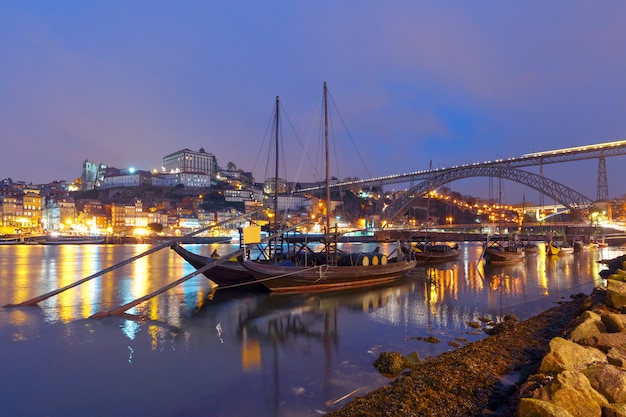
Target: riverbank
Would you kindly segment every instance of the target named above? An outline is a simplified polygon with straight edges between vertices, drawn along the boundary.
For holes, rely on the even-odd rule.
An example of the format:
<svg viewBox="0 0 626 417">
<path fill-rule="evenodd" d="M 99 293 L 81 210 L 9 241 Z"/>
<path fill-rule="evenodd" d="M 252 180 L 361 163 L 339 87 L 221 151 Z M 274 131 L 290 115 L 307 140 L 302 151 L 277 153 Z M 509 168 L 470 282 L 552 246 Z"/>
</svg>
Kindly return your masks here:
<svg viewBox="0 0 626 417">
<path fill-rule="evenodd" d="M 571 301 L 564 300 L 556 306 L 522 322 L 498 327 L 496 333 L 484 339 L 425 361 L 406 372 L 393 382 L 363 397 L 357 397 L 341 409 L 327 415 L 332 417 L 379 416 L 482 416 L 486 415 L 507 416 L 515 415 L 520 399 L 518 385 L 537 372 L 542 360 L 549 350 L 550 341 L 556 337 L 563 337 L 573 326 L 577 317 L 593 305 L 602 302 L 603 293 L 596 291 L 591 295 L 573 295 Z"/>
</svg>

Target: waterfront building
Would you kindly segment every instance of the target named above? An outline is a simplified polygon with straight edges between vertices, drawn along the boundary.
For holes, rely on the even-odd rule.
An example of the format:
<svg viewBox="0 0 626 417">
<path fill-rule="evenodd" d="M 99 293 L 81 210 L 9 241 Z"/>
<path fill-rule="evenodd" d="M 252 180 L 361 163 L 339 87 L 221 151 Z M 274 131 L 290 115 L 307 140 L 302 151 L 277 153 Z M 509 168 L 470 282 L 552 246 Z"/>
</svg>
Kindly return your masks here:
<svg viewBox="0 0 626 417">
<path fill-rule="evenodd" d="M 49 198 L 46 201 L 44 209 L 42 215 L 42 227 L 45 232 L 59 232 L 61 222 L 60 219 L 60 214 L 61 212 L 59 204 L 53 199 Z"/>
<path fill-rule="evenodd" d="M 18 200 L 16 197 L 8 196 L 2 196 L 0 199 L 0 208 L 2 216 L 2 226 L 0 230 L 2 234 L 13 234 L 17 232 L 19 227 L 17 223 L 18 213 Z"/>
<path fill-rule="evenodd" d="M 22 217 L 17 221 L 21 223 L 22 229 L 26 229 L 32 232 L 41 232 L 41 222 L 43 213 L 44 199 L 37 190 L 28 189 L 22 197 L 22 201 L 23 213 Z"/>
</svg>

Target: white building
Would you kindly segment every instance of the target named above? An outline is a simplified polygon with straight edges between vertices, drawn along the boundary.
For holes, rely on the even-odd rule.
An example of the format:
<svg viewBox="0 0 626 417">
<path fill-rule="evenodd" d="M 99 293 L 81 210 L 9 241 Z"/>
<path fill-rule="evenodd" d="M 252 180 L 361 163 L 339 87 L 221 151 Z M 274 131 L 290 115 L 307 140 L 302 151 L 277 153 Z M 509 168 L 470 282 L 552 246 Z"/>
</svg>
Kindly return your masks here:
<svg viewBox="0 0 626 417">
<path fill-rule="evenodd" d="M 230 202 L 238 202 L 253 201 L 253 195 L 252 191 L 246 190 L 224 190 L 225 201 Z"/>
<path fill-rule="evenodd" d="M 160 176 L 164 181 L 166 185 L 170 186 L 183 185 L 186 187 L 210 188 L 210 175 L 206 174 L 178 172 L 180 173 L 163 174 Z"/>
<path fill-rule="evenodd" d="M 312 200 L 306 197 L 293 195 L 278 195 L 277 206 L 279 211 L 283 212 L 284 211 L 290 212 L 302 210 L 309 211 L 312 204 Z"/>
<path fill-rule="evenodd" d="M 163 173 L 169 174 L 180 173 L 194 173 L 205 174 L 209 176 L 215 176 L 217 169 L 217 161 L 214 155 L 207 153 L 202 147 L 198 152 L 192 151 L 188 149 L 184 149 L 173 153 L 163 157 Z"/>
</svg>

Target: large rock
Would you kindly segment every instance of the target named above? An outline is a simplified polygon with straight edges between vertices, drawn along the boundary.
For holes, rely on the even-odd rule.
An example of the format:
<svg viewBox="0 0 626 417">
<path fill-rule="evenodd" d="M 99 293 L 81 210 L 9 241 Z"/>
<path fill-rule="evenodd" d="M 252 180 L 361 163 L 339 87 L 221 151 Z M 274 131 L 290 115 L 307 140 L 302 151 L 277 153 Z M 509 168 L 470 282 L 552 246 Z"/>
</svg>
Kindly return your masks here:
<svg viewBox="0 0 626 417">
<path fill-rule="evenodd" d="M 601 334 L 607 331 L 601 316 L 593 311 L 585 311 L 578 319 L 580 323 L 571 331 L 568 338 L 574 342 L 580 342 L 586 345 L 592 345 L 592 341 Z"/>
<path fill-rule="evenodd" d="M 551 402 L 530 398 L 521 398 L 517 414 L 518 417 L 573 417 L 572 414 L 560 406 Z"/>
<path fill-rule="evenodd" d="M 374 367 L 383 375 L 390 377 L 394 377 L 398 375 L 404 368 L 404 358 L 401 353 L 397 352 L 382 352 L 379 356 L 374 362 Z"/>
<path fill-rule="evenodd" d="M 583 346 L 560 337 L 556 337 L 550 341 L 549 345 L 550 351 L 542 360 L 539 370 L 540 373 L 559 373 L 565 370 L 573 370 L 582 371 L 590 365 L 598 363 L 607 363 L 608 361 L 605 354 L 596 348 Z"/>
<path fill-rule="evenodd" d="M 601 319 L 605 326 L 607 332 L 611 333 L 615 333 L 622 332 L 626 331 L 626 316 L 622 314 L 608 313 L 601 316 Z"/>
<path fill-rule="evenodd" d="M 606 353 L 610 351 L 610 349 L 626 344 L 626 332 L 621 332 L 619 333 L 603 333 L 593 337 L 579 341 L 580 345 L 592 346 Z"/>
<path fill-rule="evenodd" d="M 606 397 L 610 403 L 626 403 L 626 371 L 613 365 L 607 364 L 592 365 L 583 372 L 590 382 L 592 387 Z"/>
<path fill-rule="evenodd" d="M 608 307 L 621 311 L 626 305 L 626 282 L 619 281 L 612 279 L 607 279 L 607 288 L 606 303 Z"/>
<path fill-rule="evenodd" d="M 602 417 L 602 409 L 597 403 L 577 390 L 567 387 L 565 387 L 555 392 L 551 402 L 552 403 L 557 405 L 568 411 L 572 416 L 579 417 Z"/>
<path fill-rule="evenodd" d="M 570 412 L 574 416 L 602 417 L 601 407 L 608 404 L 607 399 L 592 387 L 591 383 L 583 373 L 576 371 L 569 371 L 567 370 L 557 375 L 549 387 L 551 401 Z"/>
<path fill-rule="evenodd" d="M 612 348 L 608 351 L 607 355 L 608 363 L 617 366 L 621 368 L 626 368 L 626 345 L 621 345 Z"/>
</svg>

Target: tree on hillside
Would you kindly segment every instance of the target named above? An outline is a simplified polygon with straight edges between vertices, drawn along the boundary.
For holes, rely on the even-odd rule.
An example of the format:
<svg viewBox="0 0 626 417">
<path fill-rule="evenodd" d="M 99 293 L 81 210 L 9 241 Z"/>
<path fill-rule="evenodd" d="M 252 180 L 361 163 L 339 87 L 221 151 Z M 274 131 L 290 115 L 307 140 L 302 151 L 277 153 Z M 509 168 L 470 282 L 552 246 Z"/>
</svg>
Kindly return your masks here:
<svg viewBox="0 0 626 417">
<path fill-rule="evenodd" d="M 229 171 L 233 171 L 237 170 L 237 168 L 236 164 L 232 162 L 228 162 L 227 165 L 227 170 Z"/>
<path fill-rule="evenodd" d="M 155 233 L 161 233 L 163 230 L 163 225 L 160 223 L 149 223 L 147 226 L 148 229 Z"/>
</svg>

